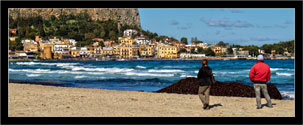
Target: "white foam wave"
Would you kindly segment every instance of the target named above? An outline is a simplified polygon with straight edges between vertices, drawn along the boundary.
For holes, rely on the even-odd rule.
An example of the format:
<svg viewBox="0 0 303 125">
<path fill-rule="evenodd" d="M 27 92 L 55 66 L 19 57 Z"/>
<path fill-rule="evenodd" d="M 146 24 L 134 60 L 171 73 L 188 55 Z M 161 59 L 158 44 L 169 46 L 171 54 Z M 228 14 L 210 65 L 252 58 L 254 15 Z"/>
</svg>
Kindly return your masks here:
<svg viewBox="0 0 303 125">
<path fill-rule="evenodd" d="M 295 93 L 293 92 L 282 91 L 280 92 L 281 94 L 283 99 L 290 100 L 294 100 L 295 98 Z"/>
<path fill-rule="evenodd" d="M 138 66 L 135 67 L 141 69 L 146 69 L 146 67 L 138 65 Z"/>
<path fill-rule="evenodd" d="M 26 74 L 26 76 L 31 77 L 37 77 L 41 75 L 39 74 Z"/>
<path fill-rule="evenodd" d="M 281 73 L 277 72 L 276 74 L 279 76 L 293 76 L 295 74 L 289 73 Z"/>
<path fill-rule="evenodd" d="M 17 62 L 16 65 L 44 65 L 55 66 L 62 67 L 66 66 L 79 65 L 79 63 L 49 63 L 35 62 Z"/>
<path fill-rule="evenodd" d="M 164 77 L 171 77 L 175 75 L 173 74 L 158 74 L 146 73 L 142 73 L 130 72 L 126 72 L 128 73 L 124 73 L 124 75 L 138 76 L 151 76 Z"/>
<path fill-rule="evenodd" d="M 156 70 L 150 69 L 152 70 L 148 70 L 148 72 L 152 72 L 161 73 L 168 73 L 181 72 L 185 72 L 182 70 Z"/>
<path fill-rule="evenodd" d="M 73 78 L 77 79 L 86 78 L 89 76 L 76 76 Z"/>
<path fill-rule="evenodd" d="M 180 66 L 163 66 L 163 68 L 190 68 L 187 66 L 182 65 Z"/>
<path fill-rule="evenodd" d="M 270 68 L 271 72 L 272 71 L 284 70 L 286 69 L 280 68 Z"/>
</svg>

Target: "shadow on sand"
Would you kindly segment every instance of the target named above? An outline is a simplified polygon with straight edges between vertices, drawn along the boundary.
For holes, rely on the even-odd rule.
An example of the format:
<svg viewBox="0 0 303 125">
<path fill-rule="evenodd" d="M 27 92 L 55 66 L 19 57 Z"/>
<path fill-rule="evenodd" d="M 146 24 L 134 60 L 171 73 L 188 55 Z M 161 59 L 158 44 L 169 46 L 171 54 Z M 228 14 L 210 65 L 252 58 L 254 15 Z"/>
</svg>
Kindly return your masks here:
<svg viewBox="0 0 303 125">
<path fill-rule="evenodd" d="M 222 106 L 224 106 L 220 104 L 220 103 L 218 104 L 210 105 L 209 107 L 210 109 L 215 107 Z"/>
</svg>

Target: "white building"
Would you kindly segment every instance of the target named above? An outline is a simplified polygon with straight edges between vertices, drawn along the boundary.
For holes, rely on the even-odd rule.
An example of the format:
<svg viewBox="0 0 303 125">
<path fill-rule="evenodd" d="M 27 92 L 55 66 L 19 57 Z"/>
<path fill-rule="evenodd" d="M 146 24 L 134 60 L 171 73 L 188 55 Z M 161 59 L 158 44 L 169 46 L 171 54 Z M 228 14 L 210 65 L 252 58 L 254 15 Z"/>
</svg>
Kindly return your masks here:
<svg viewBox="0 0 303 125">
<path fill-rule="evenodd" d="M 127 37 L 132 36 L 138 33 L 135 29 L 126 29 L 125 31 L 124 29 L 123 36 L 123 37 Z"/>
<path fill-rule="evenodd" d="M 135 41 L 138 45 L 143 44 L 150 44 L 151 43 L 151 39 L 150 41 L 147 37 L 143 36 L 141 36 L 136 38 L 135 37 Z"/>
<path fill-rule="evenodd" d="M 54 46 L 54 53 L 61 53 L 62 55 L 64 49 L 66 51 L 67 48 L 68 50 L 68 45 L 64 44 L 57 44 L 55 45 Z"/>
<path fill-rule="evenodd" d="M 200 58 L 205 57 L 205 54 L 195 54 L 185 53 L 181 53 L 180 56 L 180 58 Z"/>
<path fill-rule="evenodd" d="M 86 55 L 90 53 L 88 52 L 86 47 L 81 47 L 80 50 L 80 55 Z"/>
<path fill-rule="evenodd" d="M 208 43 L 198 43 L 197 45 L 198 47 L 202 47 L 203 49 L 207 49 L 208 47 Z"/>
<path fill-rule="evenodd" d="M 29 43 L 37 44 L 38 43 L 33 40 L 25 39 L 27 40 L 22 40 L 21 42 L 22 44 Z"/>
</svg>

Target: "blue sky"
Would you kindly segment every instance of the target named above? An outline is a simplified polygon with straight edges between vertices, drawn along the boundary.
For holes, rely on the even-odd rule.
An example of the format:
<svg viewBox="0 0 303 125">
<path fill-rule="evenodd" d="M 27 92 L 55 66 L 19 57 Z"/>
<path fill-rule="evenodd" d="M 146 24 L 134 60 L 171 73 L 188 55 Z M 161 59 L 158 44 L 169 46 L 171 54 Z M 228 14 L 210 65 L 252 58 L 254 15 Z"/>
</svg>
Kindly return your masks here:
<svg viewBox="0 0 303 125">
<path fill-rule="evenodd" d="M 256 8 L 206 8 L 139 8 L 139 12 L 141 24 L 141 27 L 145 30 L 158 33 L 158 35 L 166 35 L 175 38 L 179 40 L 183 37 L 187 37 L 189 42 L 193 36 L 204 42 L 211 44 L 217 44 L 220 40 L 230 44 L 247 45 L 254 45 L 261 46 L 264 44 L 268 44 L 277 43 L 281 41 L 294 40 L 295 36 L 295 9 L 291 8 L 264 8 L 260 9 Z"/>
</svg>

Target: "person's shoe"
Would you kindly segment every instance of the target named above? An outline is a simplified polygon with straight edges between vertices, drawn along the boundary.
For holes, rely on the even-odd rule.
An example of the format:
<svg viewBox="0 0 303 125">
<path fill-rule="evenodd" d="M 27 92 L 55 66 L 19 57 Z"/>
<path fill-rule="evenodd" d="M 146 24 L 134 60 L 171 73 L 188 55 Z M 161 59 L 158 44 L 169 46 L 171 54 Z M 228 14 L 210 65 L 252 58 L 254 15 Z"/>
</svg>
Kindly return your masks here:
<svg viewBox="0 0 303 125">
<path fill-rule="evenodd" d="M 266 106 L 269 108 L 273 108 L 273 106 L 271 104 L 270 106 Z"/>
<path fill-rule="evenodd" d="M 261 107 L 257 107 L 257 109 L 261 109 Z"/>
<path fill-rule="evenodd" d="M 207 104 L 205 105 L 204 105 L 203 109 L 205 110 L 209 110 L 210 108 L 208 104 Z"/>
</svg>

